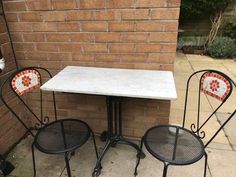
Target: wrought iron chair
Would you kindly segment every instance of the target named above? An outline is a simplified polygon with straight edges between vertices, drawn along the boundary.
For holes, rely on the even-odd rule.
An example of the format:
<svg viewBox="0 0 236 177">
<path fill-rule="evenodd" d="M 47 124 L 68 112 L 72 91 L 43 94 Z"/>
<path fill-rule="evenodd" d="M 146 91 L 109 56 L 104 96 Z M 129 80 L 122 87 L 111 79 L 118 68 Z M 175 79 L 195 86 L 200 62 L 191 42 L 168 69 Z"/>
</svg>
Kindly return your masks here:
<svg viewBox="0 0 236 177">
<path fill-rule="evenodd" d="M 92 135 L 96 156 L 98 159 L 98 156 L 96 144 L 93 131 L 90 128 L 87 123 L 77 119 L 62 119 L 58 120 L 57 117 L 56 105 L 55 96 L 54 92 L 47 93 L 45 96 L 41 90 L 37 91 L 36 89 L 42 85 L 43 80 L 42 76 L 51 78 L 52 76 L 48 70 L 40 67 L 30 67 L 22 69 L 16 71 L 7 78 L 3 83 L 1 87 L 0 94 L 1 100 L 10 111 L 20 122 L 33 137 L 32 150 L 34 176 L 36 176 L 36 168 L 34 148 L 35 147 L 40 151 L 47 154 L 59 154 L 64 155 L 65 162 L 67 171 L 69 177 L 71 177 L 71 173 L 70 169 L 69 160 L 70 155 L 78 148 L 87 142 L 91 134 Z M 32 118 L 36 121 L 35 127 L 31 128 L 24 117 L 18 113 L 15 108 L 10 105 L 9 100 L 9 93 L 4 92 L 7 90 L 14 93 L 15 96 L 19 99 L 20 103 L 25 109 L 28 115 L 30 114 Z M 33 109 L 28 105 L 23 97 L 30 92 L 34 92 L 39 95 L 40 104 L 39 107 L 40 111 L 39 112 L 40 115 L 37 115 L 37 110 Z M 47 97 L 47 102 L 49 102 L 49 96 L 52 95 L 52 114 L 55 120 L 51 121 L 48 116 L 44 116 L 43 103 L 43 98 Z M 37 130 L 35 134 L 34 128 Z"/>
<path fill-rule="evenodd" d="M 203 128 L 224 104 L 227 101 L 236 85 L 231 78 L 221 72 L 214 70 L 202 70 L 194 73 L 188 78 L 187 84 L 185 102 L 183 120 L 182 126 L 168 125 L 161 125 L 155 126 L 147 130 L 141 140 L 140 150 L 144 144 L 148 152 L 157 159 L 164 163 L 163 177 L 166 177 L 169 164 L 170 165 L 186 165 L 195 163 L 199 160 L 204 156 L 205 158 L 204 177 L 206 177 L 207 161 L 207 154 L 205 149 L 212 141 L 220 131 L 229 121 L 233 117 L 236 112 L 235 105 L 232 105 L 233 111 L 226 120 L 221 126 L 208 140 L 203 142 L 206 134 Z M 200 77 L 199 84 L 197 82 L 198 88 L 197 106 L 198 110 L 196 122 L 191 124 L 190 129 L 186 129 L 186 114 L 189 94 L 190 82 L 194 77 L 192 76 Z M 210 115 L 210 116 L 202 121 L 200 118 L 200 111 L 202 107 L 201 99 L 205 95 L 210 96 L 219 100 L 219 104 L 217 106 Z M 138 156 L 137 163 L 135 169 L 134 175 L 137 176 L 137 169 L 140 162 L 140 157 Z"/>
</svg>

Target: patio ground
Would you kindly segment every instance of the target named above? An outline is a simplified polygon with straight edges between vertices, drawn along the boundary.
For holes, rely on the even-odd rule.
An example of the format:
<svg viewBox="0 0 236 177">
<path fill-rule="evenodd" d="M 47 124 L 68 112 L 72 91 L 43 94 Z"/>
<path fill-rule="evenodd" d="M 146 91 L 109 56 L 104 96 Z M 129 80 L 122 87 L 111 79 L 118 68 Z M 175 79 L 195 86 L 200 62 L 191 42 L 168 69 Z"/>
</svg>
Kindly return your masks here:
<svg viewBox="0 0 236 177">
<path fill-rule="evenodd" d="M 236 82 L 236 62 L 232 60 L 214 60 L 206 56 L 190 55 L 185 55 L 178 52 L 175 64 L 175 71 L 174 73 L 178 96 L 177 100 L 172 102 L 171 109 L 170 122 L 180 124 L 182 119 L 184 96 L 186 81 L 190 74 L 201 69 L 217 69 L 227 74 Z M 209 156 L 207 177 L 235 177 L 236 171 L 236 120 L 234 117 L 231 121 L 207 149 Z M 119 145 L 116 147 L 109 151 L 103 160 L 102 165 L 104 167 L 100 176 L 103 177 L 133 177 L 133 174 L 136 161 L 136 154 L 135 150 L 124 145 Z M 11 177 L 32 177 L 31 145 L 30 147 L 31 138 L 24 139 L 9 155 L 7 159 L 15 165 L 16 169 L 12 172 Z M 96 160 L 91 140 L 86 145 L 76 151 L 75 156 L 72 156 L 70 162 L 73 176 L 90 177 Z M 36 156 L 38 177 L 62 177 L 67 176 L 64 163 L 63 157 L 55 155 L 46 155 L 36 151 Z M 169 166 L 168 177 L 202 177 L 203 175 L 204 160 L 200 160 L 200 161 L 192 165 L 178 167 L 174 166 Z M 153 177 L 162 176 L 163 165 L 160 161 L 156 160 L 146 153 L 147 157 L 141 161 L 138 172 L 140 177 Z M 218 127 L 228 114 L 230 112 L 235 109 L 236 101 L 235 96 L 217 115 L 207 128 L 210 133 Z M 208 115 L 210 112 L 216 105 L 211 102 L 211 98 L 207 97 L 203 99 L 205 105 L 202 109 L 202 115 Z M 192 118 L 196 113 L 196 107 L 192 104 L 192 100 L 190 100 L 190 112 Z M 98 140 L 97 141 L 100 151 L 104 144 Z M 193 86 L 190 93 L 193 95 L 197 92 Z M 191 120 L 186 121 L 191 123 Z"/>
</svg>

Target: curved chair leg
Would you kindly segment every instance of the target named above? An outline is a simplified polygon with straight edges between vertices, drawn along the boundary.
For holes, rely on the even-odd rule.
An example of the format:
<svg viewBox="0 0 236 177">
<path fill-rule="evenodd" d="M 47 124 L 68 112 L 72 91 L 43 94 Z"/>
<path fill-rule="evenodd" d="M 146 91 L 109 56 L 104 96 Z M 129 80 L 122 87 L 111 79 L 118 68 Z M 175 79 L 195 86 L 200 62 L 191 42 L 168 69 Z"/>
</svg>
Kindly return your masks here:
<svg viewBox="0 0 236 177">
<path fill-rule="evenodd" d="M 68 177 L 71 177 L 71 173 L 70 168 L 68 155 L 70 154 L 68 152 L 64 154 L 64 155 L 66 166 Z"/>
<path fill-rule="evenodd" d="M 169 164 L 165 162 L 163 162 L 164 164 L 163 177 L 166 177 L 167 176 L 167 172 Z"/>
<path fill-rule="evenodd" d="M 138 158 L 137 161 L 134 174 L 136 177 L 138 173 L 137 174 L 137 169 L 139 165 L 141 156 L 142 150 L 143 145 L 144 137 L 142 137 L 141 142 L 139 150 L 140 149 L 139 155 L 138 153 L 137 158 Z"/>
<path fill-rule="evenodd" d="M 36 169 L 35 158 L 34 147 L 34 143 L 32 143 L 31 147 L 32 153 L 33 167 L 34 175 L 32 176 L 36 177 Z"/>
<path fill-rule="evenodd" d="M 205 160 L 204 173 L 204 177 L 206 177 L 207 165 L 208 156 L 206 152 L 205 154 Z"/>
<path fill-rule="evenodd" d="M 94 134 L 95 133 L 91 130 L 90 129 L 91 132 L 94 145 L 96 156 L 98 160 L 98 154 L 96 142 Z"/>
</svg>

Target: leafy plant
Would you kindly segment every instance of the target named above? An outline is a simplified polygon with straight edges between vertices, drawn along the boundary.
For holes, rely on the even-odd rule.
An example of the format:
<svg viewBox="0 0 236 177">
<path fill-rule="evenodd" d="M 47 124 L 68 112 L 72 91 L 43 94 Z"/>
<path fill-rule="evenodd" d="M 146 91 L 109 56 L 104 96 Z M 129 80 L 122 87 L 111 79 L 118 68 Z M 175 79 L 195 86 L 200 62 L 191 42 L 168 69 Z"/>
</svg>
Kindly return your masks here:
<svg viewBox="0 0 236 177">
<path fill-rule="evenodd" d="M 225 23 L 222 29 L 223 33 L 223 36 L 227 36 L 231 38 L 236 40 L 236 22 L 234 21 L 229 22 Z"/>
<path fill-rule="evenodd" d="M 236 45 L 235 40 L 231 39 L 233 38 L 225 37 L 217 37 L 213 42 L 208 45 L 208 50 L 207 50 L 210 56 L 216 58 L 232 58 L 236 57 Z"/>
<path fill-rule="evenodd" d="M 209 16 L 220 10 L 224 9 L 230 3 L 234 1 L 235 0 L 182 0 L 181 3 L 180 19 L 184 20 L 187 19 L 198 19 L 204 17 Z"/>
</svg>

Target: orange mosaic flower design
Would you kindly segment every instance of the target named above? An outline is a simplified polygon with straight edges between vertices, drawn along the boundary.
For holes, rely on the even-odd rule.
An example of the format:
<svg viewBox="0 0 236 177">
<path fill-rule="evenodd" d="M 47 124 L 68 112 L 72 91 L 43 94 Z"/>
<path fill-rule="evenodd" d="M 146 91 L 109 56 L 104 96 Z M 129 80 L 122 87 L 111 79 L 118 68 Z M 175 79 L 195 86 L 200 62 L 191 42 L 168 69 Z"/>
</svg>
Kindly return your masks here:
<svg viewBox="0 0 236 177">
<path fill-rule="evenodd" d="M 31 81 L 32 79 L 28 76 L 23 76 L 22 79 L 22 83 L 25 87 L 29 87 L 30 83 L 31 85 Z"/>
<path fill-rule="evenodd" d="M 18 95 L 22 95 L 33 90 L 37 88 L 41 85 L 40 75 L 38 71 L 34 70 L 24 70 L 15 75 L 12 80 L 11 83 L 13 89 Z"/>
<path fill-rule="evenodd" d="M 210 89 L 214 92 L 218 90 L 220 86 L 220 84 L 217 80 L 213 80 L 210 84 Z"/>
</svg>

